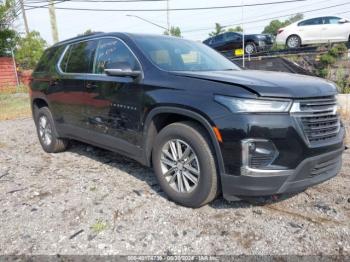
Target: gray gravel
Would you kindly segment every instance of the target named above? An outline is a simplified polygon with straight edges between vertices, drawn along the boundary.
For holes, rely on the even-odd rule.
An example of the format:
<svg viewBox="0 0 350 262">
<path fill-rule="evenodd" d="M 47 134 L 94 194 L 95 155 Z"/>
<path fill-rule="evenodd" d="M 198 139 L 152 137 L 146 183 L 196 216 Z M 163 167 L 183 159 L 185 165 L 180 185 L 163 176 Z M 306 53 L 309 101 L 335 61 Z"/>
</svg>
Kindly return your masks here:
<svg viewBox="0 0 350 262">
<path fill-rule="evenodd" d="M 282 197 L 277 199 L 267 198 L 257 198 L 234 203 L 219 199 L 210 204 L 199 209 L 184 208 L 169 201 L 157 185 L 151 169 L 146 168 L 133 161 L 113 153 L 80 143 L 74 142 L 67 152 L 56 154 L 46 154 L 41 148 L 37 139 L 32 119 L 0 121 L 0 254 L 141 254 L 145 255 L 194 254 L 301 254 L 350 255 L 350 152 L 345 153 L 342 173 L 335 178 L 296 195 Z"/>
</svg>

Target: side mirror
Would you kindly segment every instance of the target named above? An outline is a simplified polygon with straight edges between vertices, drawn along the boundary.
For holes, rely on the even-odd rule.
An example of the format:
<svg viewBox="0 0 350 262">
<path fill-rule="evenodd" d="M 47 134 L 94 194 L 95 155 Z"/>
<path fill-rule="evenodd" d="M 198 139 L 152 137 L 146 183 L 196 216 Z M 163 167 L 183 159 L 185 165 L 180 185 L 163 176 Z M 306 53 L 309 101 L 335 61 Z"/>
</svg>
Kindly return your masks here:
<svg viewBox="0 0 350 262">
<path fill-rule="evenodd" d="M 348 23 L 350 21 L 344 18 L 341 19 L 337 22 L 340 24 Z"/>
<path fill-rule="evenodd" d="M 115 63 L 112 63 L 106 66 L 106 67 L 104 70 L 107 75 L 111 76 L 128 77 L 137 78 L 141 75 L 141 71 L 137 70 L 132 70 L 132 69 L 129 63 L 123 62 L 119 62 Z"/>
</svg>

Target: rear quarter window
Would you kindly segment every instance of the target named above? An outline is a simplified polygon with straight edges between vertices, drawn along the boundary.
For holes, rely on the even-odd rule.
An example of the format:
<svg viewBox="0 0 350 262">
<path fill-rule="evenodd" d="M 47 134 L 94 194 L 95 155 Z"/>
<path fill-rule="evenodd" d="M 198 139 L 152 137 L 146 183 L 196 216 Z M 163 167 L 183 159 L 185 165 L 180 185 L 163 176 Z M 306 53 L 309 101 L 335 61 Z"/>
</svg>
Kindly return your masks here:
<svg viewBox="0 0 350 262">
<path fill-rule="evenodd" d="M 68 52 L 69 51 L 68 57 L 65 56 L 63 59 L 66 64 L 65 71 L 61 66 L 61 69 L 68 73 L 92 73 L 93 66 L 93 62 L 96 50 L 97 42 L 96 40 L 92 40 L 88 41 L 85 41 L 70 45 Z"/>
<path fill-rule="evenodd" d="M 38 63 L 36 69 L 33 71 L 36 73 L 44 73 L 55 72 L 56 70 L 56 66 L 61 55 L 65 47 L 64 46 L 60 46 L 58 47 L 53 47 L 46 50 L 44 52 Z"/>
</svg>

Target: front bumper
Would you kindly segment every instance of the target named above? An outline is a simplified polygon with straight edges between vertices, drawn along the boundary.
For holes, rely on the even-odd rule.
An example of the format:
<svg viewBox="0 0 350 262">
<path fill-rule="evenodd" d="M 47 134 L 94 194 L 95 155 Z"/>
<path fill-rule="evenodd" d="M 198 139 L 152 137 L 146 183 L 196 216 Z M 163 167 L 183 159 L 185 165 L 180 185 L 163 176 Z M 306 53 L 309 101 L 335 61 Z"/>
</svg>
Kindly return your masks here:
<svg viewBox="0 0 350 262">
<path fill-rule="evenodd" d="M 294 169 L 282 170 L 278 172 L 262 174 L 256 174 L 235 176 L 231 175 L 223 174 L 221 178 L 223 194 L 224 198 L 228 200 L 234 200 L 241 196 L 262 196 L 286 193 L 298 192 L 302 191 L 308 187 L 318 184 L 335 176 L 339 173 L 342 163 L 342 154 L 345 148 L 342 148 L 331 152 L 305 159 Z"/>
</svg>

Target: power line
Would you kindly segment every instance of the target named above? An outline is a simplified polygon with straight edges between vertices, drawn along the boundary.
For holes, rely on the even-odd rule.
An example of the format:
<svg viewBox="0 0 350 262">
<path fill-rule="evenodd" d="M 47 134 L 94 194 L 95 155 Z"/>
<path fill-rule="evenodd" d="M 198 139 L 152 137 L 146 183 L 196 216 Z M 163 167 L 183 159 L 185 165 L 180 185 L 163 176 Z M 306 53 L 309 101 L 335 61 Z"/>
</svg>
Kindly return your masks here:
<svg viewBox="0 0 350 262">
<path fill-rule="evenodd" d="M 102 9 L 82 8 L 78 8 L 60 7 L 56 7 L 56 9 L 66 10 L 85 11 L 92 11 L 113 12 L 155 12 L 162 11 L 160 12 L 169 11 L 189 11 L 202 10 L 206 10 L 233 8 L 249 7 L 258 6 L 262 6 L 280 4 L 299 2 L 303 2 L 307 0 L 283 0 L 285 1 L 269 2 L 260 3 L 252 4 L 236 5 L 216 6 L 204 7 L 182 8 L 172 8 L 168 9 L 164 8 L 158 9 Z M 40 8 L 47 8 L 47 5 L 43 6 L 37 6 L 27 5 L 25 6 L 33 9 Z M 65 0 L 68 2 L 71 0 Z"/>
<path fill-rule="evenodd" d="M 49 1 L 45 1 L 49 3 L 41 6 L 34 6 L 31 8 L 26 8 L 25 10 L 29 11 L 30 10 L 40 8 L 50 8 L 50 6 L 55 5 L 61 3 L 71 1 L 69 0 L 54 0 L 53 2 Z M 24 6 L 27 7 L 27 5 Z"/>
<path fill-rule="evenodd" d="M 277 12 L 263 14 L 263 15 L 255 17 L 253 18 L 264 17 L 277 13 L 283 13 L 289 10 L 295 10 L 296 8 L 291 8 L 293 9 L 284 9 Z M 195 31 L 194 30 L 196 29 L 188 29 L 190 30 L 182 31 L 182 33 L 186 33 L 187 32 L 191 33 L 191 35 L 204 34 L 200 32 L 205 30 L 200 29 Z M 261 25 L 257 25 L 259 22 L 254 23 L 257 24 L 254 26 L 243 27 L 246 29 L 252 29 L 261 28 Z M 313 3 L 314 4 L 310 4 L 297 7 L 297 8 L 298 9 L 313 5 L 315 4 Z M 350 13 L 350 11 L 346 11 L 346 12 L 335 13 L 334 15 L 338 15 L 346 13 Z M 238 25 L 240 22 L 241 24 L 240 20 L 237 20 L 232 22 L 237 22 L 237 24 L 228 25 L 231 26 Z M 316 4 L 320 4 L 325 2 L 329 2 L 329 0 L 323 0 L 325 1 L 320 1 Z M 299 12 L 293 14 L 295 14 L 304 13 L 301 11 Z M 286 14 L 283 16 L 288 16 L 291 14 Z M 213 27 L 209 28 L 206 30 L 211 30 L 212 28 Z M 272 18 L 268 16 L 267 20 Z M 261 18 L 260 22 L 264 22 Z M 248 18 L 252 18 L 254 17 L 250 17 Z M 323 10 L 326 11 L 327 9 Z M 246 20 L 249 21 L 251 20 Z"/>
<path fill-rule="evenodd" d="M 53 5 L 66 2 L 73 2 L 92 3 L 96 3 L 94 2 L 100 3 L 98 2 L 105 3 L 122 3 L 149 2 L 163 2 L 167 0 L 54 0 L 52 4 L 50 0 L 28 0 L 25 2 L 32 4 L 40 4 L 47 3 L 44 5 L 39 6 L 35 5 L 30 7 L 25 10 L 30 10 L 40 8 L 51 7 L 49 6 Z M 26 7 L 30 5 L 25 5 Z M 56 7 L 56 9 L 60 9 L 58 8 Z"/>
<path fill-rule="evenodd" d="M 282 18 L 283 17 L 295 15 L 301 13 L 307 13 L 324 10 L 332 8 L 341 6 L 348 5 L 350 4 L 350 2 L 346 3 L 340 4 L 315 9 L 299 12 L 288 14 L 272 17 L 261 19 L 244 22 L 246 24 L 254 23 L 271 20 L 274 19 Z M 208 28 L 204 28 L 200 29 L 183 31 L 183 33 L 190 32 L 204 31 L 212 29 L 212 27 Z M 237 23 L 238 24 L 233 24 L 221 26 L 224 28 L 234 26 L 239 24 Z"/>
<path fill-rule="evenodd" d="M 261 15 L 252 17 L 248 17 L 246 18 L 247 20 L 253 18 L 253 19 L 260 18 L 265 18 L 275 14 L 280 14 L 289 11 L 294 11 L 297 9 L 303 8 L 305 7 L 314 6 L 315 4 L 316 3 L 311 3 L 309 4 L 300 6 L 286 9 L 286 8 L 279 10 L 275 12 L 266 13 Z M 329 0 L 319 1 L 317 0 L 317 3 L 318 5 L 325 2 L 329 2 Z M 241 20 L 234 20 L 236 21 L 231 22 L 233 21 L 227 22 L 230 23 L 241 23 Z M 226 23 L 226 22 L 222 21 L 219 23 Z M 307 0 L 308 2 L 311 0 Z M 187 29 L 190 30 L 192 29 Z"/>
<path fill-rule="evenodd" d="M 338 15 L 348 13 L 350 13 L 350 11 L 346 11 L 342 12 L 336 13 Z"/>
<path fill-rule="evenodd" d="M 92 2 L 109 2 L 114 3 L 112 2 L 122 3 L 126 3 L 143 2 L 163 2 L 167 0 L 64 0 L 64 2 L 83 2 L 87 3 Z M 27 3 L 45 3 L 50 2 L 49 0 L 28 0 Z"/>
</svg>

